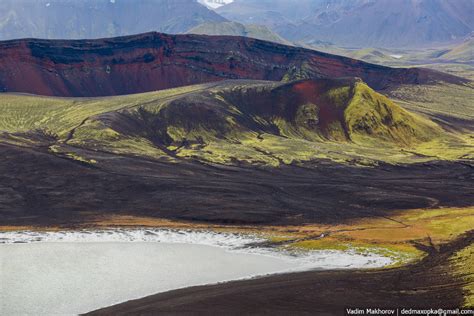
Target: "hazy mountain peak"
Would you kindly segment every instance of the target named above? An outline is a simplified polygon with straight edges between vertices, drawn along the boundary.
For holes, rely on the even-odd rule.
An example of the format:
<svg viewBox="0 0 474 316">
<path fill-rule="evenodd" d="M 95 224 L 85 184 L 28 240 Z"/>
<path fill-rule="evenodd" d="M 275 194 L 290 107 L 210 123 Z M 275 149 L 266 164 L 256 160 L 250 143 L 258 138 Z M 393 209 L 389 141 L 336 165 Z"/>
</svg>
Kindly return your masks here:
<svg viewBox="0 0 474 316">
<path fill-rule="evenodd" d="M 37 0 L 33 1 L 25 0 L 1 0 L 0 5 L 0 40 L 32 37 L 54 39 L 73 39 L 110 37 L 135 34 L 152 31 L 157 31 L 171 33 L 182 33 L 204 22 L 222 22 L 227 20 L 194 0 L 144 0 L 140 1 L 130 0 Z"/>
<path fill-rule="evenodd" d="M 297 41 L 307 43 L 314 41 L 330 42 L 336 45 L 348 47 L 413 47 L 452 42 L 463 38 L 474 30 L 474 6 L 472 0 L 321 0 L 239 0 L 215 10 L 227 19 L 243 23 L 260 23 L 266 25 L 283 37 L 291 41 Z"/>
</svg>

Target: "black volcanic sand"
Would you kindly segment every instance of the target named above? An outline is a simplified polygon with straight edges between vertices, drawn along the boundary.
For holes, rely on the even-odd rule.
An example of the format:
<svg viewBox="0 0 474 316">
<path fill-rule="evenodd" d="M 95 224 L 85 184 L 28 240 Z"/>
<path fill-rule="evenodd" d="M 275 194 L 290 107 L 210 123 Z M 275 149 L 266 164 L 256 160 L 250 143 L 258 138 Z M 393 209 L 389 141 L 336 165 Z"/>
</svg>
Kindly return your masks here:
<svg viewBox="0 0 474 316">
<path fill-rule="evenodd" d="M 317 271 L 270 276 L 262 278 L 205 286 L 194 287 L 167 292 L 120 304 L 93 312 L 88 315 L 243 315 L 344 315 L 345 307 L 360 308 L 367 307 L 450 308 L 462 306 L 463 302 L 462 286 L 466 282 L 459 278 L 453 277 L 449 258 L 456 252 L 474 243 L 474 230 L 447 244 L 443 245 L 437 250 L 432 249 L 428 256 L 418 263 L 400 268 L 381 270 L 357 271 Z"/>
<path fill-rule="evenodd" d="M 474 206 L 474 174 L 472 165 L 458 162 L 437 162 L 399 166 L 385 165 L 369 168 L 338 164 L 327 161 L 320 161 L 299 166 L 284 166 L 280 168 L 260 167 L 246 165 L 234 166 L 209 165 L 194 161 L 180 160 L 176 163 L 96 152 L 75 150 L 82 156 L 97 159 L 97 164 L 83 163 L 49 153 L 46 147 L 28 148 L 0 143 L 0 226 L 19 225 L 45 226 L 54 225 L 73 227 L 91 219 L 90 216 L 114 214 L 144 216 L 168 219 L 225 224 L 289 225 L 307 223 L 335 223 L 357 218 L 388 215 L 395 210 L 448 206 Z"/>
</svg>

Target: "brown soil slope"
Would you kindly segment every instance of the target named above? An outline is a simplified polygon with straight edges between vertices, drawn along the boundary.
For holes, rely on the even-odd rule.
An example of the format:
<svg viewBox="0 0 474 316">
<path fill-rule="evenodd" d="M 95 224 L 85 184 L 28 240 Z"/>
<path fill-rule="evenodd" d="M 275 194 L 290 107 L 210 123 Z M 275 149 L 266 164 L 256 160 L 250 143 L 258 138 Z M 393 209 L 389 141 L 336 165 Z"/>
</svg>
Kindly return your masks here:
<svg viewBox="0 0 474 316">
<path fill-rule="evenodd" d="M 397 69 L 370 64 L 352 59 L 310 50 L 241 37 L 189 35 L 169 35 L 158 33 L 146 33 L 141 35 L 95 40 L 49 40 L 29 39 L 0 42 L 0 92 L 20 92 L 44 95 L 67 96 L 95 96 L 118 95 L 143 92 L 228 79 L 250 79 L 273 80 L 308 78 L 360 77 L 373 88 L 381 89 L 391 85 L 406 83 L 410 84 L 442 81 L 462 83 L 464 79 L 425 69 Z"/>
</svg>

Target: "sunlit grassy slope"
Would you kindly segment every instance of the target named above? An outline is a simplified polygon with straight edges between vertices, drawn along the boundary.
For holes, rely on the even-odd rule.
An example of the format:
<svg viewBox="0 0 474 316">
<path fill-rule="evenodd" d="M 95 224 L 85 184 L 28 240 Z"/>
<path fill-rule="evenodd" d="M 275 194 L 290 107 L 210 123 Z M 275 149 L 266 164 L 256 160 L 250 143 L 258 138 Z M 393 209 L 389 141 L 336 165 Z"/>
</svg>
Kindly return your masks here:
<svg viewBox="0 0 474 316">
<path fill-rule="evenodd" d="M 148 93 L 116 97 L 98 98 L 58 98 L 27 95 L 5 94 L 0 94 L 0 104 L 2 112 L 0 119 L 0 130 L 8 132 L 23 132 L 32 131 L 36 129 L 42 129 L 58 135 L 60 138 L 64 138 L 70 131 L 84 120 L 91 117 L 108 112 L 113 112 L 121 109 L 137 107 L 150 102 L 155 102 L 164 101 L 168 98 L 177 96 L 181 94 L 204 89 L 204 86 L 197 85 L 180 88 Z"/>
<path fill-rule="evenodd" d="M 3 137 L 5 141 L 27 144 L 34 143 L 38 136 L 47 136 L 52 139 L 54 143 L 50 148 L 53 153 L 62 152 L 61 146 L 66 143 L 76 141 L 75 134 L 76 129 L 83 125 L 91 127 L 81 129 L 80 136 L 91 141 L 88 146 L 98 150 L 102 144 L 104 150 L 119 153 L 132 153 L 140 155 L 161 156 L 165 154 L 147 139 L 130 135 L 123 135 L 108 127 L 98 126 L 98 122 L 94 121 L 94 117 L 120 111 L 129 108 L 135 108 L 151 102 L 158 105 L 167 100 L 189 92 L 203 90 L 205 86 L 197 85 L 192 86 L 156 92 L 117 97 L 99 98 L 56 98 L 26 95 L 4 94 L 0 96 L 0 107 L 3 114 L 0 118 L 0 132 L 4 133 Z M 70 158 L 76 158 L 73 154 L 69 152 Z"/>
<path fill-rule="evenodd" d="M 445 130 L 426 116 L 440 114 L 432 99 L 427 104 L 430 108 L 420 110 L 420 100 L 401 101 L 403 108 L 388 98 L 372 90 L 360 80 L 352 79 L 335 80 L 308 80 L 286 83 L 278 83 L 251 81 L 230 81 L 134 95 L 104 98 L 80 99 L 54 98 L 6 94 L 0 95 L 0 128 L 1 140 L 29 145 L 47 140 L 51 153 L 67 153 L 68 157 L 88 162 L 88 157 L 77 157 L 71 149 L 80 148 L 156 158 L 165 157 L 172 160 L 192 158 L 214 163 L 230 164 L 243 162 L 274 166 L 322 158 L 362 165 L 373 165 L 381 161 L 394 163 L 423 161 L 433 159 L 472 159 L 473 140 L 467 130 Z M 453 109 L 468 120 L 473 107 L 465 104 Z"/>
</svg>

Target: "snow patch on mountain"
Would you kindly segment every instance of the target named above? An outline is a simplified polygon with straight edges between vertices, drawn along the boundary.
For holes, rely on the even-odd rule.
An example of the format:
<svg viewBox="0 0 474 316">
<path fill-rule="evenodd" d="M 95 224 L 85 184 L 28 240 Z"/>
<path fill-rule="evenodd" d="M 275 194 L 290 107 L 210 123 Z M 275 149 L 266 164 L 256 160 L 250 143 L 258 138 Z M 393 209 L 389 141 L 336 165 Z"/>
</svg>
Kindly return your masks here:
<svg viewBox="0 0 474 316">
<path fill-rule="evenodd" d="M 211 9 L 216 9 L 220 7 L 233 2 L 235 0 L 198 0 L 198 2 L 206 6 Z"/>
</svg>

